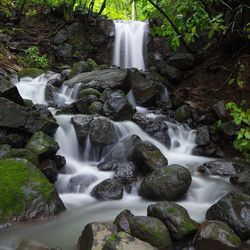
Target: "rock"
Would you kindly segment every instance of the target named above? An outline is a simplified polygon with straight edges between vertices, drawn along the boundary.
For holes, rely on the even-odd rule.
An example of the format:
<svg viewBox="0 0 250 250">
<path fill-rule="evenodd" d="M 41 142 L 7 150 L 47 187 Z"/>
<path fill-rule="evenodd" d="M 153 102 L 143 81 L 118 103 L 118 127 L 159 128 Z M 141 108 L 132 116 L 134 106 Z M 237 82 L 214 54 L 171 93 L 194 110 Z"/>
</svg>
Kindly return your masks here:
<svg viewBox="0 0 250 250">
<path fill-rule="evenodd" d="M 75 76 L 80 73 L 89 72 L 92 70 L 88 63 L 84 61 L 82 61 L 74 63 L 70 74 L 69 73 L 69 78 L 71 78 Z"/>
<path fill-rule="evenodd" d="M 81 193 L 85 192 L 86 188 L 87 188 L 93 183 L 96 181 L 97 181 L 97 177 L 95 175 L 89 174 L 80 174 L 82 175 L 77 175 L 73 177 L 70 178 L 69 183 L 69 190 L 74 193 L 76 193 L 81 192 Z"/>
<path fill-rule="evenodd" d="M 42 132 L 37 132 L 33 134 L 33 135 L 30 139 L 27 145 L 26 144 L 26 149 L 30 150 L 32 152 L 37 156 L 39 160 L 42 160 L 54 156 L 59 149 L 59 146 L 57 142 L 56 142 L 50 137 Z"/>
<path fill-rule="evenodd" d="M 83 97 L 83 98 L 78 100 L 73 103 L 74 106 L 78 115 L 78 113 L 83 114 L 88 114 L 89 112 L 89 104 L 90 106 L 93 102 L 97 102 L 98 100 L 98 98 L 97 97 L 93 95 L 88 95 L 90 96 Z"/>
<path fill-rule="evenodd" d="M 90 129 L 90 140 L 92 144 L 99 145 L 109 145 L 115 143 L 117 140 L 116 132 L 115 127 L 112 122 L 112 121 L 104 117 L 97 117 L 91 122 Z"/>
<path fill-rule="evenodd" d="M 39 162 L 37 156 L 29 150 L 25 149 L 13 149 L 15 148 L 11 149 L 7 152 L 5 154 L 3 158 L 3 159 L 14 158 L 20 158 L 25 159 L 34 165 L 37 166 L 39 165 Z"/>
<path fill-rule="evenodd" d="M 97 90 L 93 88 L 88 88 L 81 90 L 79 96 L 80 94 L 80 98 L 87 97 L 85 96 L 93 95 L 99 98 L 100 96 L 101 98 L 101 93 Z"/>
<path fill-rule="evenodd" d="M 54 161 L 49 159 L 46 159 L 48 160 L 44 160 L 39 166 L 40 171 L 41 170 L 51 183 L 55 183 L 57 180 L 58 174 L 58 170 L 56 165 Z"/>
<path fill-rule="evenodd" d="M 139 142 L 134 148 L 132 159 L 135 164 L 139 168 L 142 173 L 148 173 L 159 169 L 168 165 L 168 161 L 158 148 L 151 143 L 146 141 L 142 142 Z"/>
<path fill-rule="evenodd" d="M 221 123 L 220 130 L 228 140 L 234 140 L 237 135 L 238 132 L 240 128 L 240 126 L 235 124 L 235 123 L 230 121 L 226 121 Z"/>
<path fill-rule="evenodd" d="M 92 102 L 94 103 L 90 103 L 92 104 L 88 107 L 89 113 L 94 115 L 97 114 L 102 114 L 103 108 L 103 104 L 100 102 Z"/>
<path fill-rule="evenodd" d="M 31 109 L 26 107 L 21 106 L 17 104 L 2 97 L 0 97 L 0 127 L 5 127 L 15 129 L 20 129 L 20 131 L 25 131 L 29 133 L 34 133 L 38 131 L 42 131 L 49 134 L 53 134 L 57 128 L 58 126 L 55 120 L 53 119 L 49 119 L 45 116 L 37 111 Z"/>
<path fill-rule="evenodd" d="M 147 250 L 156 250 L 158 249 L 154 247 L 149 244 L 134 237 L 124 232 L 120 232 L 116 234 L 112 234 L 106 241 L 105 244 L 102 249 L 103 250 L 130 250 L 134 249 Z"/>
<path fill-rule="evenodd" d="M 230 178 L 230 182 L 235 185 L 236 185 L 245 193 L 250 195 L 250 169 L 239 173 L 235 176 L 233 176 Z"/>
<path fill-rule="evenodd" d="M 132 119 L 135 112 L 134 108 L 132 106 L 128 101 L 126 97 L 122 91 L 118 90 L 111 93 L 104 104 L 103 109 L 103 113 L 107 116 L 113 120 L 119 121 L 120 120 L 130 120 Z"/>
<path fill-rule="evenodd" d="M 26 240 L 22 241 L 17 247 L 16 250 L 52 250 L 52 249 L 46 246 L 34 241 L 30 240 Z"/>
<path fill-rule="evenodd" d="M 172 82 L 177 83 L 181 82 L 183 80 L 183 76 L 182 72 L 178 69 L 163 62 L 161 62 L 159 66 L 158 66 L 160 74 L 165 77 Z"/>
<path fill-rule="evenodd" d="M 229 116 L 229 114 L 226 108 L 226 102 L 224 101 L 220 101 L 216 103 L 212 106 L 212 107 L 219 119 L 223 120 L 227 120 L 227 119 Z"/>
<path fill-rule="evenodd" d="M 114 224 L 117 226 L 118 231 L 122 231 L 130 234 L 130 227 L 129 220 L 135 216 L 130 212 L 132 211 L 125 209 L 127 210 L 124 210 L 118 214 L 113 223 Z"/>
<path fill-rule="evenodd" d="M 129 219 L 130 232 L 132 236 L 133 236 L 139 239 L 147 242 L 151 245 L 155 247 L 160 250 L 171 249 L 172 249 L 172 244 L 170 235 L 168 230 L 164 223 L 160 220 L 156 218 L 152 217 L 140 216 L 134 216 Z"/>
<path fill-rule="evenodd" d="M 196 140 L 196 144 L 199 146 L 204 146 L 209 144 L 210 143 L 210 139 L 208 126 L 202 126 L 197 129 Z"/>
<path fill-rule="evenodd" d="M 25 68 L 21 70 L 17 73 L 19 78 L 20 79 L 25 77 L 29 77 L 34 78 L 40 75 L 46 73 L 43 70 L 35 68 Z"/>
<path fill-rule="evenodd" d="M 50 184 L 44 175 L 33 165 L 28 161 L 24 159 L 13 158 L 13 159 L 0 160 L 0 184 L 1 188 L 0 199 L 0 221 L 1 227 L 5 227 L 11 225 L 22 222 L 47 218 L 55 215 L 64 210 L 64 206 L 52 184 Z"/>
<path fill-rule="evenodd" d="M 174 200 L 180 198 L 184 194 L 185 194 L 191 184 L 192 180 L 191 175 L 188 169 L 179 165 L 169 165 L 171 166 L 160 168 L 160 169 L 149 174 L 144 178 L 142 182 L 139 190 L 139 194 L 143 197 L 150 199 L 157 200 Z"/>
<path fill-rule="evenodd" d="M 58 169 L 60 170 L 61 169 L 65 166 L 66 162 L 66 160 L 64 156 L 58 155 L 56 155 L 52 157 L 52 159 L 55 163 L 57 168 Z"/>
<path fill-rule="evenodd" d="M 3 97 L 12 101 L 18 104 L 23 105 L 24 105 L 23 99 L 22 98 L 19 93 L 17 88 L 14 84 L 9 81 L 5 79 L 0 79 L 0 97 Z"/>
<path fill-rule="evenodd" d="M 90 126 L 92 121 L 94 120 L 93 116 L 89 115 L 75 115 L 77 116 L 73 116 L 71 120 L 72 123 L 76 132 L 77 137 L 80 142 L 80 143 L 84 143 L 86 140 L 89 134 Z"/>
<path fill-rule="evenodd" d="M 99 250 L 103 249 L 103 247 L 107 238 L 113 234 L 117 232 L 116 226 L 112 224 L 104 223 L 91 223 L 87 225 L 86 225 L 78 241 L 78 249 L 81 250 Z"/>
<path fill-rule="evenodd" d="M 68 40 L 67 35 L 60 31 L 59 32 L 58 31 L 52 39 L 52 43 L 54 43 L 56 45 L 60 45 L 67 41 Z"/>
<path fill-rule="evenodd" d="M 219 201 L 209 208 L 206 214 L 206 220 L 217 220 L 222 221 L 226 223 L 230 226 L 242 240 L 248 239 L 250 236 L 250 196 L 245 194 L 237 193 L 229 193 L 222 197 Z"/>
<path fill-rule="evenodd" d="M 6 155 L 11 149 L 11 146 L 7 144 L 0 144 L 0 159 Z"/>
<path fill-rule="evenodd" d="M 240 239 L 234 232 L 226 223 L 218 221 L 207 221 L 202 224 L 195 240 L 195 244 L 197 248 L 197 250 L 204 250 L 202 249 L 211 250 L 223 250 L 238 249 L 241 245 L 241 241 Z"/>
<path fill-rule="evenodd" d="M 61 87 L 63 83 L 62 78 L 61 76 L 54 78 L 48 81 L 47 85 L 50 85 L 54 87 L 59 88 Z"/>
<path fill-rule="evenodd" d="M 126 162 L 122 163 L 119 163 L 117 164 L 114 177 L 123 185 L 126 191 L 130 193 L 132 188 L 132 185 L 136 182 L 137 178 L 136 179 L 137 171 L 135 165 L 134 166 L 133 162 Z"/>
<path fill-rule="evenodd" d="M 189 53 L 176 53 L 168 59 L 168 64 L 176 68 L 183 70 L 189 70 L 193 68 L 195 61 L 195 59 L 193 55 Z"/>
<path fill-rule="evenodd" d="M 94 197 L 99 200 L 117 200 L 122 199 L 123 195 L 123 188 L 121 184 L 115 179 L 111 179 L 109 178 L 96 185 L 93 189 L 90 194 Z"/>
<path fill-rule="evenodd" d="M 198 167 L 198 171 L 204 173 L 208 173 L 213 175 L 228 176 L 232 176 L 237 174 L 237 169 L 239 165 L 235 162 L 226 160 L 215 160 L 203 164 L 202 166 Z"/>
<path fill-rule="evenodd" d="M 179 240 L 191 234 L 191 235 L 195 233 L 198 229 L 199 224 L 190 218 L 190 217 L 186 209 L 176 203 L 172 202 L 164 201 L 160 201 L 155 204 L 149 205 L 147 209 L 147 215 L 150 216 L 155 217 L 159 219 L 164 222 L 167 227 L 168 228 L 173 239 L 178 240 Z"/>
<path fill-rule="evenodd" d="M 98 66 L 96 62 L 92 59 L 87 59 L 87 61 L 86 61 L 89 66 L 91 69 L 91 70 L 95 70 L 98 69 Z"/>
<path fill-rule="evenodd" d="M 3 144 L 7 144 L 14 148 L 21 148 L 25 147 L 26 144 L 29 137 L 29 135 L 24 133 L 25 132 L 21 131 L 19 132 L 23 134 L 19 134 L 12 132 L 15 130 L 9 129 L 1 129 L 3 133 L 0 136 L 0 143 Z"/>
<path fill-rule="evenodd" d="M 190 107 L 191 106 L 184 104 L 186 105 L 183 105 L 177 109 L 175 115 L 175 119 L 179 122 L 183 122 L 192 117 L 192 111 Z"/>
</svg>

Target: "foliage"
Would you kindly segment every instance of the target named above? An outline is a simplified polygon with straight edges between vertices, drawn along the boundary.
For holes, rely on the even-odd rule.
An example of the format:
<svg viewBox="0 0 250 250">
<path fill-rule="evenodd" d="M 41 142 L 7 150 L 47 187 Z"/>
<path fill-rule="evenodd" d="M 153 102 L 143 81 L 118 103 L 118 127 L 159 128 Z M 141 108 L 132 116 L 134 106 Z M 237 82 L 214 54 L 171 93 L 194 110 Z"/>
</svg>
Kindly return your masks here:
<svg viewBox="0 0 250 250">
<path fill-rule="evenodd" d="M 45 69 L 48 67 L 49 61 L 47 55 L 41 55 L 37 46 L 31 46 L 33 47 L 29 47 L 26 51 L 26 55 L 25 60 L 27 62 L 28 66 L 29 67 Z"/>
<path fill-rule="evenodd" d="M 246 70 L 246 65 L 242 62 L 239 59 L 236 64 L 232 73 L 233 77 L 228 81 L 228 85 L 236 84 L 240 89 L 244 89 L 243 88 L 246 82 L 245 76 Z"/>
<path fill-rule="evenodd" d="M 238 107 L 236 103 L 232 102 L 227 103 L 227 108 L 231 113 L 231 115 L 235 124 L 241 126 L 240 130 L 237 132 L 237 136 L 233 144 L 236 150 L 237 150 L 244 154 L 247 160 L 250 160 L 250 109 L 247 109 L 247 111 L 245 111 L 240 107 Z"/>
</svg>

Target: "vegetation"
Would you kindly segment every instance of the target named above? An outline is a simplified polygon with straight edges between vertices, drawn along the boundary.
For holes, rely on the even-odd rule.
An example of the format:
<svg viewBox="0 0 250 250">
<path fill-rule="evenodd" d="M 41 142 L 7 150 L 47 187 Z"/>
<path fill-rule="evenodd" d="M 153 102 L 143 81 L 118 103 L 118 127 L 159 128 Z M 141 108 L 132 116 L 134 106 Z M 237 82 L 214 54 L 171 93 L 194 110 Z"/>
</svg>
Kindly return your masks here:
<svg viewBox="0 0 250 250">
<path fill-rule="evenodd" d="M 27 65 L 26 66 L 34 68 L 46 69 L 48 67 L 49 61 L 47 55 L 41 55 L 37 46 L 31 46 L 33 47 L 29 47 L 26 51 L 25 61 Z"/>
</svg>

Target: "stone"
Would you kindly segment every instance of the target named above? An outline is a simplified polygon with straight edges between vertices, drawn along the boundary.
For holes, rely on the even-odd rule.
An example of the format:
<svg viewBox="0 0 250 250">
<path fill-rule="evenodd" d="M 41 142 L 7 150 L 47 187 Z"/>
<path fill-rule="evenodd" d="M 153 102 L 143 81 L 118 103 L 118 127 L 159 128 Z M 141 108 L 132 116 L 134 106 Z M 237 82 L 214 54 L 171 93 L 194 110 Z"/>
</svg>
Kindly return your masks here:
<svg viewBox="0 0 250 250">
<path fill-rule="evenodd" d="M 195 240 L 195 245 L 197 248 L 197 250 L 204 250 L 202 249 L 211 250 L 222 250 L 239 249 L 241 245 L 241 241 L 240 239 L 234 232 L 226 223 L 219 221 L 207 221 L 202 224 Z"/>
<path fill-rule="evenodd" d="M 88 108 L 90 114 L 94 115 L 98 114 L 101 115 L 103 110 L 103 104 L 100 102 L 93 102 Z"/>
<path fill-rule="evenodd" d="M 99 98 L 100 96 L 101 98 L 101 93 L 97 90 L 93 88 L 85 88 L 87 89 L 83 89 L 81 90 L 79 95 L 81 99 L 82 98 L 90 95 L 93 95 Z"/>
<path fill-rule="evenodd" d="M 66 158 L 64 156 L 58 155 L 54 155 L 52 158 L 52 160 L 55 162 L 57 169 L 61 170 L 59 169 L 61 169 L 65 166 L 66 162 Z"/>
<path fill-rule="evenodd" d="M 117 200 L 122 199 L 123 195 L 123 188 L 119 181 L 115 179 L 111 179 L 109 178 L 96 185 L 91 192 L 91 196 L 95 197 L 96 199 L 105 201 L 106 200 Z"/>
<path fill-rule="evenodd" d="M 35 68 L 25 68 L 21 70 L 17 73 L 20 80 L 22 78 L 29 77 L 34 78 L 45 73 L 43 70 Z"/>
<path fill-rule="evenodd" d="M 97 177 L 95 175 L 89 174 L 80 174 L 82 175 L 77 175 L 73 177 L 70 178 L 69 183 L 69 190 L 74 193 L 79 193 L 77 192 L 83 193 L 90 185 L 96 181 L 97 181 Z"/>
<path fill-rule="evenodd" d="M 144 178 L 141 184 L 139 191 L 139 195 L 145 198 L 156 200 L 175 200 L 179 198 L 186 193 L 192 181 L 191 175 L 188 169 L 179 165 L 169 165 L 171 166 L 160 168 L 160 169 L 149 174 Z"/>
<path fill-rule="evenodd" d="M 40 165 L 39 164 L 39 169 L 41 170 L 51 183 L 55 183 L 57 180 L 58 174 L 58 170 L 56 165 L 54 161 L 49 159 L 45 159 L 47 160 L 42 161 Z"/>
<path fill-rule="evenodd" d="M 209 145 L 210 141 L 209 129 L 208 126 L 202 126 L 197 129 L 196 139 L 196 143 L 198 146 L 202 146 Z"/>
<path fill-rule="evenodd" d="M 230 177 L 230 182 L 235 185 L 236 185 L 245 193 L 249 195 L 250 195 L 250 169 L 239 173 L 235 176 Z"/>
<path fill-rule="evenodd" d="M 102 250 L 106 240 L 108 237 L 117 232 L 116 226 L 112 224 L 106 223 L 91 223 L 87 225 L 86 225 L 78 241 L 78 249 L 81 250 Z"/>
<path fill-rule="evenodd" d="M 176 110 L 175 115 L 175 119 L 179 122 L 183 122 L 192 117 L 192 111 L 190 107 L 191 106 L 184 104 L 186 105 L 183 105 Z"/>
<path fill-rule="evenodd" d="M 11 146 L 7 144 L 0 144 L 0 159 L 4 157 L 11 149 Z"/>
<path fill-rule="evenodd" d="M 226 223 L 230 226 L 242 240 L 248 239 L 250 236 L 250 196 L 242 193 L 235 193 L 231 192 L 222 197 L 222 198 L 208 209 L 206 213 L 206 220 L 217 220 L 222 221 Z"/>
<path fill-rule="evenodd" d="M 129 220 L 135 216 L 130 212 L 132 211 L 125 209 L 127 210 L 124 210 L 117 215 L 113 223 L 114 224 L 117 226 L 118 231 L 122 231 L 130 234 L 130 227 Z"/>
<path fill-rule="evenodd" d="M 193 235 L 198 229 L 199 225 L 198 223 L 191 219 L 186 209 L 176 203 L 172 202 L 165 201 L 161 201 L 154 204 L 148 206 L 147 211 L 147 215 L 150 216 L 155 217 L 163 221 L 169 230 L 171 235 L 174 240 L 179 240 L 189 235 Z"/>
<path fill-rule="evenodd" d="M 52 249 L 46 246 L 34 241 L 30 240 L 26 240 L 22 241 L 17 247 L 16 250 L 52 250 Z"/>
<path fill-rule="evenodd" d="M 52 39 L 52 43 L 54 43 L 56 45 L 60 45 L 67 41 L 68 39 L 67 37 L 63 32 L 59 31 L 59 33 L 58 31 Z"/>
<path fill-rule="evenodd" d="M 222 100 L 223 101 L 219 101 L 212 106 L 217 116 L 220 120 L 227 120 L 227 119 L 229 116 L 229 114 L 226 108 L 226 102 Z"/>
<path fill-rule="evenodd" d="M 54 216 L 56 215 L 65 209 L 63 204 L 58 195 L 53 185 L 49 183 L 46 177 L 42 174 L 40 170 L 28 161 L 24 159 L 14 158 L 10 159 L 0 160 L 0 185 L 1 189 L 0 196 L 0 222 L 1 228 L 26 221 L 28 222 L 42 219 Z"/>
<path fill-rule="evenodd" d="M 69 78 L 71 78 L 75 76 L 80 73 L 89 72 L 92 70 L 92 69 L 87 62 L 83 61 L 78 62 L 74 63 L 71 71 L 69 75 Z"/>
<path fill-rule="evenodd" d="M 54 156 L 59 149 L 59 147 L 58 143 L 54 141 L 55 140 L 42 132 L 37 132 L 33 134 L 26 146 L 26 149 L 30 150 L 32 152 L 37 156 L 39 160 L 42 160 Z"/>
<path fill-rule="evenodd" d="M 172 66 L 181 70 L 189 70 L 193 68 L 194 66 L 195 60 L 194 56 L 190 53 L 176 53 L 168 59 L 168 64 Z"/>
<path fill-rule="evenodd" d="M 161 62 L 158 66 L 159 71 L 161 75 L 165 77 L 170 81 L 174 83 L 179 83 L 183 80 L 183 76 L 182 72 L 178 69 L 165 63 L 166 62 Z"/>
<path fill-rule="evenodd" d="M 132 159 L 135 164 L 140 170 L 143 173 L 148 173 L 159 169 L 167 166 L 168 165 L 168 161 L 158 148 L 151 143 L 146 141 L 137 144 L 134 148 Z"/>
</svg>

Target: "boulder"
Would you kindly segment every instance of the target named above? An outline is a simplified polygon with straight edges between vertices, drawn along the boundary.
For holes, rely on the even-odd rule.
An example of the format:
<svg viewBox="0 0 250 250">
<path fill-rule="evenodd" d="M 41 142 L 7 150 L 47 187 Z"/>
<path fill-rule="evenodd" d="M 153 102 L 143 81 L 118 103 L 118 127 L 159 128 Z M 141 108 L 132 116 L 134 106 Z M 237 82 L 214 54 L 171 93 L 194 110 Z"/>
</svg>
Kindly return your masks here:
<svg viewBox="0 0 250 250">
<path fill-rule="evenodd" d="M 120 233 L 113 234 L 109 237 L 107 239 L 102 249 L 103 250 L 130 250 L 134 249 L 147 250 L 156 250 L 158 249 L 145 242 L 140 240 L 124 232 L 118 232 Z"/>
<path fill-rule="evenodd" d="M 91 122 L 90 127 L 90 139 L 91 143 L 95 145 L 99 145 L 103 146 L 112 144 L 116 142 L 117 141 L 116 130 L 114 125 L 112 121 L 104 117 L 97 117 Z"/>
<path fill-rule="evenodd" d="M 205 146 L 209 144 L 210 142 L 209 130 L 208 126 L 202 126 L 197 129 L 196 140 L 196 144 L 199 146 Z"/>
<path fill-rule="evenodd" d="M 14 148 L 24 148 L 27 143 L 27 139 L 28 140 L 30 135 L 20 130 L 19 133 L 13 132 L 16 131 L 11 129 L 5 128 L 1 128 L 2 134 L 0 134 L 0 143 L 3 144 L 7 144 Z"/>
<path fill-rule="evenodd" d="M 222 100 L 223 101 L 219 101 L 212 106 L 217 116 L 220 120 L 227 120 L 228 116 L 229 118 L 229 113 L 226 108 L 226 102 Z"/>
<path fill-rule="evenodd" d="M 108 97 L 104 104 L 103 108 L 103 112 L 105 116 L 107 116 L 113 120 L 118 120 L 116 121 L 123 120 L 130 120 L 132 119 L 135 112 L 134 108 L 132 106 L 128 101 L 126 97 L 122 91 L 121 90 L 117 90 L 117 91 L 112 92 Z"/>
<path fill-rule="evenodd" d="M 13 158 L 11 159 L 0 160 L 0 184 L 1 188 L 0 197 L 0 221 L 1 227 L 3 227 L 22 222 L 47 218 L 55 215 L 64 210 L 64 206 L 52 184 L 50 184 L 45 176 L 33 165 L 25 159 Z"/>
<path fill-rule="evenodd" d="M 158 148 L 151 143 L 146 141 L 145 142 L 141 142 L 136 145 L 133 152 L 132 159 L 135 164 L 139 168 L 142 173 L 148 173 L 152 171 L 157 170 L 168 165 L 168 161 Z"/>
<path fill-rule="evenodd" d="M 71 71 L 69 75 L 69 78 L 71 78 L 75 76 L 80 73 L 89 72 L 92 70 L 90 66 L 87 62 L 83 61 L 78 62 L 74 63 Z"/>
<path fill-rule="evenodd" d="M 45 73 L 43 70 L 35 68 L 25 68 L 21 70 L 17 73 L 20 80 L 22 78 L 29 77 L 34 78 Z"/>
<path fill-rule="evenodd" d="M 38 131 L 42 131 L 49 134 L 53 134 L 58 126 L 55 119 L 50 119 L 45 116 L 38 111 L 34 110 L 30 108 L 21 106 L 11 101 L 6 99 L 7 98 L 0 97 L 0 127 L 5 127 L 15 129 L 20 129 L 20 131 L 25 131 L 29 133 L 34 133 Z"/>
<path fill-rule="evenodd" d="M 179 165 L 169 165 L 171 166 L 160 168 L 160 169 L 149 174 L 144 178 L 142 182 L 139 190 L 139 194 L 143 197 L 150 199 L 157 200 L 174 200 L 180 198 L 184 194 L 185 194 L 191 184 L 192 180 L 191 175 L 188 169 Z"/>
<path fill-rule="evenodd" d="M 57 180 L 58 174 L 58 170 L 56 165 L 54 161 L 49 159 L 44 160 L 39 166 L 40 171 L 41 170 L 51 183 L 55 183 Z"/>
<path fill-rule="evenodd" d="M 26 146 L 26 149 L 30 150 L 32 152 L 37 156 L 39 160 L 42 160 L 54 156 L 59 149 L 59 147 L 58 143 L 54 141 L 54 139 L 47 135 L 42 132 L 37 132 L 33 134 Z"/>
<path fill-rule="evenodd" d="M 88 108 L 89 113 L 93 115 L 99 114 L 100 115 L 102 114 L 103 108 L 103 104 L 100 102 L 93 102 Z"/>
<path fill-rule="evenodd" d="M 99 200 L 117 200 L 122 199 L 123 195 L 123 187 L 121 183 L 118 180 L 109 178 L 96 185 L 93 189 L 90 194 L 94 197 Z"/>
<path fill-rule="evenodd" d="M 238 249 L 241 245 L 241 241 L 240 239 L 234 232 L 226 223 L 219 221 L 207 221 L 202 224 L 195 240 L 195 245 L 197 248 L 197 250 L 204 250 L 202 249 L 211 250 L 223 250 Z"/>
<path fill-rule="evenodd" d="M 172 248 L 172 243 L 170 235 L 168 230 L 164 223 L 160 220 L 156 218 L 152 217 L 140 216 L 134 216 L 129 219 L 130 232 L 132 236 L 133 236 L 141 240 L 146 242 L 160 250 L 164 250 L 167 249 L 171 250 Z"/>
<path fill-rule="evenodd" d="M 236 185 L 245 193 L 250 195 L 250 169 L 239 173 L 235 176 L 233 176 L 230 178 L 230 182 L 235 185 Z"/>
<path fill-rule="evenodd" d="M 11 149 L 11 146 L 7 144 L 0 144 L 0 159 L 4 157 Z"/>
<path fill-rule="evenodd" d="M 237 193 L 233 193 L 231 192 L 224 196 L 217 202 L 209 208 L 206 214 L 206 220 L 217 220 L 222 221 L 228 224 L 236 233 L 241 239 L 248 239 L 250 236 L 250 196 L 245 194 Z"/>
<path fill-rule="evenodd" d="M 101 93 L 97 90 L 93 88 L 84 88 L 86 89 L 82 89 L 79 94 L 80 98 L 87 97 L 85 96 L 93 95 L 99 98 L 100 96 L 101 98 Z"/>
<path fill-rule="evenodd" d="M 86 225 L 78 241 L 78 249 L 81 250 L 99 250 L 103 249 L 103 247 L 107 238 L 113 234 L 117 232 L 116 226 L 112 224 L 106 223 L 91 223 L 87 225 Z"/>
<path fill-rule="evenodd" d="M 113 223 L 114 224 L 117 226 L 118 231 L 122 231 L 130 234 L 130 227 L 129 220 L 135 216 L 130 212 L 132 211 L 125 209 L 127 210 L 124 210 L 118 214 Z"/>
<path fill-rule="evenodd" d="M 182 72 L 178 69 L 165 63 L 166 62 L 161 61 L 159 65 L 158 66 L 159 71 L 161 75 L 165 77 L 170 81 L 174 83 L 179 83 L 183 80 L 183 76 Z"/>
<path fill-rule="evenodd" d="M 185 104 L 186 105 L 183 105 L 176 110 L 175 115 L 175 119 L 179 122 L 183 122 L 187 120 L 188 119 L 192 118 L 192 111 L 190 106 Z"/>
<path fill-rule="evenodd" d="M 147 215 L 150 216 L 155 217 L 159 219 L 164 222 L 167 227 L 168 228 L 173 239 L 178 240 L 182 239 L 188 235 L 193 234 L 198 230 L 199 224 L 190 218 L 190 217 L 186 209 L 176 203 L 172 202 L 164 201 L 160 201 L 155 204 L 149 205 L 147 209 Z"/>
<path fill-rule="evenodd" d="M 58 155 L 56 155 L 52 157 L 52 160 L 55 162 L 57 169 L 61 170 L 59 169 L 61 169 L 65 166 L 66 162 L 66 158 L 64 156 Z"/>
<path fill-rule="evenodd" d="M 193 68 L 194 66 L 195 60 L 194 56 L 190 53 L 176 53 L 168 59 L 168 64 L 172 66 L 181 70 L 189 70 Z"/>
<path fill-rule="evenodd" d="M 79 174 L 81 175 L 77 175 L 70 178 L 69 183 L 69 190 L 74 193 L 79 193 L 77 192 L 83 193 L 90 185 L 96 181 L 97 181 L 97 177 L 95 175 L 89 174 Z"/>
</svg>

